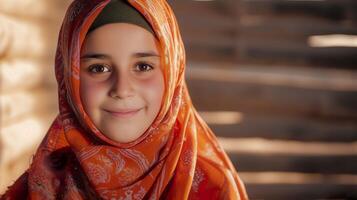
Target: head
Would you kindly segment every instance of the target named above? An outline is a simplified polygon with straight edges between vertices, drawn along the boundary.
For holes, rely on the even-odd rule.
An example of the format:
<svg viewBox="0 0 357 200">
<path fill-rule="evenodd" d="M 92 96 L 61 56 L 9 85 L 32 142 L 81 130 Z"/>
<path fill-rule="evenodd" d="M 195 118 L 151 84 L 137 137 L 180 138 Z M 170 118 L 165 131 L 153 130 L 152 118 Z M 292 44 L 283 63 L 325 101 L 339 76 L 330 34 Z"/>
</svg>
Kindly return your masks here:
<svg viewBox="0 0 357 200">
<path fill-rule="evenodd" d="M 148 128 L 152 124 L 160 110 L 165 87 L 161 63 L 160 47 L 156 38 L 152 31 L 141 24 L 135 23 L 131 21 L 121 20 L 101 23 L 100 20 L 106 15 L 110 15 L 110 12 L 103 10 L 102 13 L 94 23 L 90 31 L 87 35 L 82 46 L 81 51 L 80 82 L 80 92 L 82 104 L 84 109 L 96 127 L 108 138 L 118 142 L 125 143 L 133 141 L 140 137 Z M 108 9 L 111 5 L 107 5 Z"/>
</svg>

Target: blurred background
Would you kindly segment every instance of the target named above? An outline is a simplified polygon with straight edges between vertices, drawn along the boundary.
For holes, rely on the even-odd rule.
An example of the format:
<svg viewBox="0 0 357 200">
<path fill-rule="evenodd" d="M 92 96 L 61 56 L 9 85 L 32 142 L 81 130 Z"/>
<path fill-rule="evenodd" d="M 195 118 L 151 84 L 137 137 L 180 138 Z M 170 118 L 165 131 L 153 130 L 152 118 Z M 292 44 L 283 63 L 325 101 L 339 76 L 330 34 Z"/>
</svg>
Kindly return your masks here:
<svg viewBox="0 0 357 200">
<path fill-rule="evenodd" d="M 194 104 L 216 134 L 235 165 L 245 183 L 251 199 L 357 199 L 357 0 L 220 0 L 204 1 L 168 0 L 176 13 L 186 47 L 187 57 L 187 80 Z M 57 88 L 54 75 L 54 57 L 60 25 L 66 10 L 72 0 L 0 0 L 0 194 L 28 167 L 36 148 L 58 112 L 57 103 Z"/>
</svg>

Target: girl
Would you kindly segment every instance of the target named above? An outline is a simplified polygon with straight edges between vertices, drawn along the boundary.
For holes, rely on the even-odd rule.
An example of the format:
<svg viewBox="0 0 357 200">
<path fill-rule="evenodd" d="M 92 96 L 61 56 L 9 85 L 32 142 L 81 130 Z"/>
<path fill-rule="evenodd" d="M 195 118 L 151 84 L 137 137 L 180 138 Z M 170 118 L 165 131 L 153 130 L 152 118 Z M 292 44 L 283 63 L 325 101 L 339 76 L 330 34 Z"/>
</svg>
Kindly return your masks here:
<svg viewBox="0 0 357 200">
<path fill-rule="evenodd" d="M 58 84 L 60 112 L 38 149 L 29 168 L 8 190 L 0 199 L 154 199 L 247 199 L 245 189 L 231 162 L 204 121 L 200 117 L 192 105 L 184 78 L 185 66 L 185 53 L 175 16 L 165 0 L 89 0 L 75 0 L 68 10 L 61 29 L 55 63 L 56 76 Z"/>
</svg>

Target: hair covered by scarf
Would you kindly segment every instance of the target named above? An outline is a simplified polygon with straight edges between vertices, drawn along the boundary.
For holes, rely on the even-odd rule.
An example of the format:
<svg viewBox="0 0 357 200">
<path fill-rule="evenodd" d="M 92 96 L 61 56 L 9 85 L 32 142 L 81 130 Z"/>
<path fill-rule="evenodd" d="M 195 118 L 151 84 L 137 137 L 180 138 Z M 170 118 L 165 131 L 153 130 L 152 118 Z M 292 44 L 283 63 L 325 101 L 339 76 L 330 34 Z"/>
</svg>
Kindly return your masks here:
<svg viewBox="0 0 357 200">
<path fill-rule="evenodd" d="M 110 1 L 106 0 L 75 0 L 68 9 L 60 32 L 55 63 L 56 78 L 58 83 L 58 91 L 60 112 L 54 121 L 34 156 L 30 167 L 8 190 L 0 199 L 136 199 L 175 199 L 179 200 L 190 199 L 247 199 L 245 188 L 227 155 L 218 143 L 215 136 L 193 107 L 184 78 L 185 68 L 185 51 L 176 20 L 173 12 L 165 0 L 129 0 L 128 2 L 140 12 L 151 25 L 159 41 L 165 82 L 165 91 L 160 111 L 157 117 L 145 133 L 133 142 L 127 143 L 118 143 L 107 138 L 98 130 L 84 110 L 80 98 L 79 88 L 80 50 L 89 28 L 101 11 Z"/>
</svg>

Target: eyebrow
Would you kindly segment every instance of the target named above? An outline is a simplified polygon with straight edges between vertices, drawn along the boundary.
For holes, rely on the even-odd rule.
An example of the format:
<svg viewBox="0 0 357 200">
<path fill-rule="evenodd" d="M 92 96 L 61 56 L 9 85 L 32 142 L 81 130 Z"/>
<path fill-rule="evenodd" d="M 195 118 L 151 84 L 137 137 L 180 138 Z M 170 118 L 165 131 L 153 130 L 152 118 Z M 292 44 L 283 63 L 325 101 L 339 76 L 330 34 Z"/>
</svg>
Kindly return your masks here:
<svg viewBox="0 0 357 200">
<path fill-rule="evenodd" d="M 90 54 L 86 54 L 80 57 L 80 59 L 111 59 L 111 56 L 107 55 L 108 54 L 92 53 L 88 53 Z M 138 58 L 149 57 L 159 57 L 161 56 L 153 52 L 138 52 L 133 54 L 132 53 L 132 57 Z"/>
</svg>

